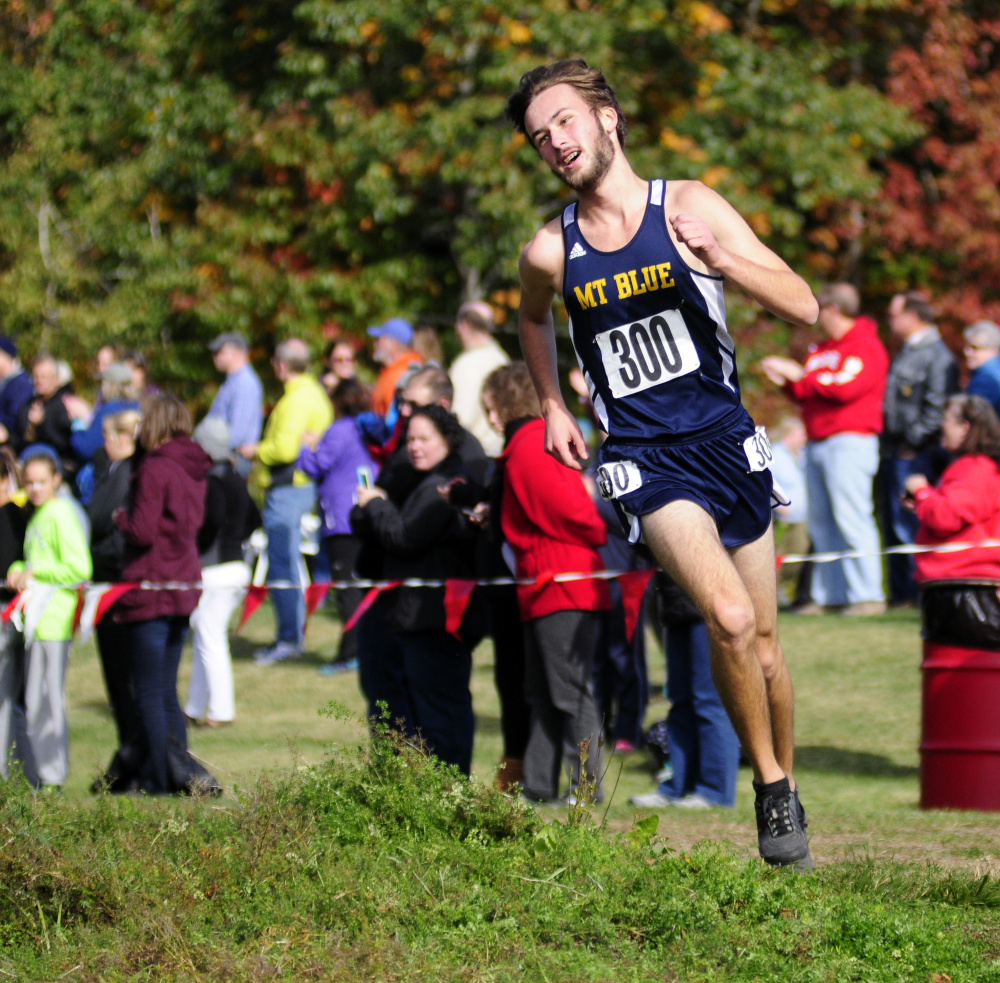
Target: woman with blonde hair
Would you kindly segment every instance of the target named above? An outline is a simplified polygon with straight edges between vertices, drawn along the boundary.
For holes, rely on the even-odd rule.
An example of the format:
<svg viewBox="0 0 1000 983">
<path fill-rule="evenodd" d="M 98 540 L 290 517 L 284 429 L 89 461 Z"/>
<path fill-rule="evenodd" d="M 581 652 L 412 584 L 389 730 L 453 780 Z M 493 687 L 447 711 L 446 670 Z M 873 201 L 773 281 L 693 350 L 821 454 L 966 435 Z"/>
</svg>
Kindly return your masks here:
<svg viewBox="0 0 1000 983">
<path fill-rule="evenodd" d="M 136 409 L 125 409 L 103 415 L 104 454 L 97 456 L 102 459 L 87 511 L 91 526 L 91 548 L 94 581 L 100 583 L 121 583 L 126 541 L 114 518 L 116 512 L 126 507 L 135 463 L 136 443 L 141 417 Z M 130 675 L 126 626 L 116 622 L 117 605 L 112 607 L 95 627 L 96 643 L 118 737 L 118 747 L 108 768 L 91 786 L 92 791 L 123 791 L 129 787 L 139 766 L 142 746 L 138 713 L 133 695 Z"/>
</svg>

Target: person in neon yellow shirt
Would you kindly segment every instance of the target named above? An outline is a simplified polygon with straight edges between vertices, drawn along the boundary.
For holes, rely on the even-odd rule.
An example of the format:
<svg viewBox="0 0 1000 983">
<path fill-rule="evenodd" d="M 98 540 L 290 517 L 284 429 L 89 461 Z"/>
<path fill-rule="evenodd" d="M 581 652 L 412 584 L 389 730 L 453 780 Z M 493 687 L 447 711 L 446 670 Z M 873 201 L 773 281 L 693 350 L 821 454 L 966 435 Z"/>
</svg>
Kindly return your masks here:
<svg viewBox="0 0 1000 983">
<path fill-rule="evenodd" d="M 276 377 L 284 384 L 284 393 L 271 412 L 260 443 L 238 447 L 238 452 L 247 459 L 255 458 L 262 465 L 261 482 L 266 488 L 263 523 L 268 539 L 268 581 L 297 582 L 297 557 L 302 517 L 313 508 L 315 501 L 315 484 L 295 466 L 304 432 L 323 433 L 333 422 L 332 407 L 324 389 L 308 371 L 310 359 L 307 344 L 299 339 L 288 339 L 277 346 L 272 363 Z M 302 635 L 304 623 L 304 597 L 299 590 L 278 589 L 271 593 L 277 618 L 277 638 L 272 645 L 258 651 L 254 657 L 258 665 L 267 665 L 285 658 L 301 654 Z"/>
<path fill-rule="evenodd" d="M 38 603 L 44 605 L 25 657 L 25 707 L 28 741 L 35 759 L 40 783 L 45 786 L 63 786 L 68 774 L 68 729 L 65 705 L 64 681 L 71 644 L 77 597 L 71 586 L 92 577 L 92 562 L 85 535 L 72 502 L 58 494 L 62 479 L 57 464 L 49 455 L 37 454 L 26 459 L 23 471 L 24 483 L 33 512 L 26 531 L 24 549 L 25 561 L 11 564 L 6 582 L 11 589 L 22 590 L 30 586 L 41 589 Z M 46 584 L 54 587 L 50 594 L 43 588 Z M 30 621 L 30 603 L 26 615 Z"/>
</svg>

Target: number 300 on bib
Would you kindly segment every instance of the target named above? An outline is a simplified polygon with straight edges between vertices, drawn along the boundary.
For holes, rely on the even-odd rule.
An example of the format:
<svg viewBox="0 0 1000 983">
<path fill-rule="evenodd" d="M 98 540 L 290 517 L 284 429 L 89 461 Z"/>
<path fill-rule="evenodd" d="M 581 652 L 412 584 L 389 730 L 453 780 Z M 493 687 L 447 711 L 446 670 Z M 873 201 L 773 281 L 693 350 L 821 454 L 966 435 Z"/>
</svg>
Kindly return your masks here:
<svg viewBox="0 0 1000 983">
<path fill-rule="evenodd" d="M 696 371 L 700 366 L 700 359 L 684 320 L 677 310 L 666 310 L 653 316 L 611 329 L 595 336 L 612 395 L 616 398 L 623 398 Z"/>
</svg>

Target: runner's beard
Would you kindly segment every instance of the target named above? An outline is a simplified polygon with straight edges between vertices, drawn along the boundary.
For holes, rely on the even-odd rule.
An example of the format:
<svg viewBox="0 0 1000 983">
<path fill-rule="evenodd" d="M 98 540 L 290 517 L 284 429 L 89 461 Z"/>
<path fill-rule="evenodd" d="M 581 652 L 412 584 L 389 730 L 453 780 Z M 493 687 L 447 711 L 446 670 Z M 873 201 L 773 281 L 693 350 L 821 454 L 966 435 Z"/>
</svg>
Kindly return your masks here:
<svg viewBox="0 0 1000 983">
<path fill-rule="evenodd" d="M 615 151 L 614 143 L 604 129 L 598 125 L 597 130 L 598 135 L 597 142 L 593 150 L 592 164 L 588 170 L 577 173 L 571 172 L 557 172 L 557 176 L 568 186 L 579 193 L 585 193 L 594 190 L 600 183 L 610 169 L 614 159 Z"/>
</svg>

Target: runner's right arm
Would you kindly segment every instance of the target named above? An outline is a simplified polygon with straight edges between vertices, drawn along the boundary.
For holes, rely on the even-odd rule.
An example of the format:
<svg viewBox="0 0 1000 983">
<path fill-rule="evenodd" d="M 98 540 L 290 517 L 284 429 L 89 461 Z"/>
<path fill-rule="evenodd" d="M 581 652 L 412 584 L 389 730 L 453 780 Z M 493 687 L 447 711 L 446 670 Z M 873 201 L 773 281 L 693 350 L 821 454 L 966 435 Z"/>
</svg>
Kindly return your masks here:
<svg viewBox="0 0 1000 983">
<path fill-rule="evenodd" d="M 550 223 L 538 232 L 523 250 L 519 262 L 521 297 L 519 317 L 519 333 L 521 348 L 538 396 L 546 426 L 546 451 L 562 464 L 575 470 L 582 470 L 582 464 L 589 456 L 585 440 L 579 426 L 564 402 L 559 385 L 552 308 L 552 302 L 562 273 L 563 247 L 561 233 L 557 222 Z"/>
</svg>

